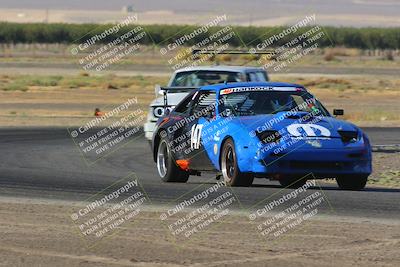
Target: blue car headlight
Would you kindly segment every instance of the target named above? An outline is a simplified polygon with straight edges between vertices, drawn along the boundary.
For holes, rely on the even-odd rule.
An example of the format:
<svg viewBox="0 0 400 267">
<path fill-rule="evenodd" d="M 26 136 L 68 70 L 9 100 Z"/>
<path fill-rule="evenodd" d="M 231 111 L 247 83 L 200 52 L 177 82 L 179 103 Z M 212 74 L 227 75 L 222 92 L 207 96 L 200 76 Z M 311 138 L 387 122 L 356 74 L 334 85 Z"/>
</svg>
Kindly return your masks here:
<svg viewBox="0 0 400 267">
<path fill-rule="evenodd" d="M 345 143 L 354 143 L 358 141 L 359 139 L 359 135 L 358 131 L 345 131 L 339 130 L 338 132 L 341 137 L 341 140 Z"/>
<path fill-rule="evenodd" d="M 260 141 L 265 144 L 270 143 L 279 142 L 279 141 L 281 137 L 278 131 L 274 130 L 265 130 L 267 131 L 257 132 L 256 133 L 256 134 Z"/>
</svg>

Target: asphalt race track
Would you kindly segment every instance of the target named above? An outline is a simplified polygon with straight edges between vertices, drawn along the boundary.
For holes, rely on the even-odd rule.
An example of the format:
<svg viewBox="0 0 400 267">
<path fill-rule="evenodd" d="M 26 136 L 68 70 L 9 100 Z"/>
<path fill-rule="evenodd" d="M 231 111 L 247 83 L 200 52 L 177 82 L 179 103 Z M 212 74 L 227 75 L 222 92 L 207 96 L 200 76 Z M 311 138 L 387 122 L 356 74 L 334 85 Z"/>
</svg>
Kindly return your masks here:
<svg viewBox="0 0 400 267">
<path fill-rule="evenodd" d="M 155 165 L 152 160 L 148 143 L 142 135 L 124 147 L 89 166 L 85 162 L 67 132 L 66 128 L 1 128 L 0 133 L 0 196 L 35 198 L 46 198 L 74 201 L 82 201 L 107 187 L 115 181 L 134 172 L 144 188 L 153 204 L 164 205 L 176 199 L 180 196 L 192 190 L 196 192 L 216 181 L 211 174 L 204 177 L 191 177 L 187 184 L 170 184 L 162 183 L 157 175 Z M 400 219 L 400 189 L 394 189 L 371 187 L 359 192 L 337 190 L 336 184 L 323 183 L 322 188 L 331 205 L 331 209 L 321 210 L 322 214 L 359 217 L 367 219 Z M 257 179 L 251 188 L 232 188 L 245 208 L 273 194 L 289 192 L 289 189 L 281 189 L 276 182 L 271 182 L 261 179 Z M 400 144 L 400 128 L 365 128 L 374 145 L 391 144 Z"/>
</svg>

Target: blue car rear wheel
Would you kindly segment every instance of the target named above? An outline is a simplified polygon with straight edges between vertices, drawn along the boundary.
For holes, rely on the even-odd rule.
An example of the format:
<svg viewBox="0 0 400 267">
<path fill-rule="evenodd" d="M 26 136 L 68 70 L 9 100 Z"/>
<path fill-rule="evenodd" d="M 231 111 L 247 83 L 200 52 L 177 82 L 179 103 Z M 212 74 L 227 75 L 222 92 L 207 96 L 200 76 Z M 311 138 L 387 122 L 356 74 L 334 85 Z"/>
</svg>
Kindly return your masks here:
<svg viewBox="0 0 400 267">
<path fill-rule="evenodd" d="M 187 182 L 189 177 L 189 173 L 180 169 L 175 163 L 174 158 L 169 147 L 168 142 L 164 139 L 162 139 L 159 144 L 157 152 L 157 169 L 162 181 L 167 182 L 178 182 L 183 183 Z"/>
</svg>

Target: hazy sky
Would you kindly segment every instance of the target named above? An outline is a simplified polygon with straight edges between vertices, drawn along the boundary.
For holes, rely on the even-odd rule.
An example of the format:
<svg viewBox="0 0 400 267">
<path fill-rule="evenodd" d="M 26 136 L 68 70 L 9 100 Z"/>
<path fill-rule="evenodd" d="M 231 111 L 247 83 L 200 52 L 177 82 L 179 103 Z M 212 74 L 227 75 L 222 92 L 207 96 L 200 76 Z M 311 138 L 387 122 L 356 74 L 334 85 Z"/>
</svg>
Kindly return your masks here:
<svg viewBox="0 0 400 267">
<path fill-rule="evenodd" d="M 264 10 L 278 9 L 280 11 L 285 10 L 288 12 L 296 12 L 296 10 L 305 8 L 326 13 L 360 13 L 398 15 L 400 10 L 400 0 L 249 0 L 245 1 L 241 0 L 135 0 L 53 0 L 0 0 L 0 8 L 34 8 L 42 9 L 46 8 L 55 9 L 79 9 L 116 10 L 120 10 L 122 6 L 131 5 L 142 11 L 153 10 L 168 9 L 176 11 L 183 11 L 187 10 L 194 11 L 215 11 L 216 8 L 223 8 L 235 12 L 241 12 L 244 10 L 252 10 L 255 12 L 261 12 Z"/>
<path fill-rule="evenodd" d="M 297 17 L 305 14 L 316 13 L 320 18 L 324 20 L 324 24 L 343 25 L 352 25 L 356 26 L 363 25 L 379 26 L 388 21 L 390 26 L 400 26 L 400 0 L 245 0 L 138 0 L 30 0 L 0 0 L 0 9 L 37 9 L 94 10 L 120 11 L 124 5 L 132 5 L 137 12 L 160 11 L 160 10 L 173 12 L 177 14 L 185 14 L 190 13 L 195 16 L 210 13 L 223 12 L 229 15 L 240 15 L 241 19 L 249 22 L 275 18 L 279 20 L 280 17 Z"/>
</svg>

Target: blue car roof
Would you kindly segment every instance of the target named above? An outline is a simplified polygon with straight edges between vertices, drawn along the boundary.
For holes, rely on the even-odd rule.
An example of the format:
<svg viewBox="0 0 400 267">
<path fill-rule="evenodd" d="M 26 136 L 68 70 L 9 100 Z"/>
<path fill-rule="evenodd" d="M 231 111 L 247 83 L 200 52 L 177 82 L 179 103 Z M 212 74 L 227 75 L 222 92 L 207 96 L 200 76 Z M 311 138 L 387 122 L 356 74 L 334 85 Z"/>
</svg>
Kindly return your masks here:
<svg viewBox="0 0 400 267">
<path fill-rule="evenodd" d="M 200 87 L 200 90 L 214 90 L 218 91 L 229 88 L 240 87 L 254 86 L 265 87 L 294 87 L 306 89 L 301 85 L 281 82 L 231 82 L 229 83 L 223 83 L 204 86 Z"/>
</svg>

